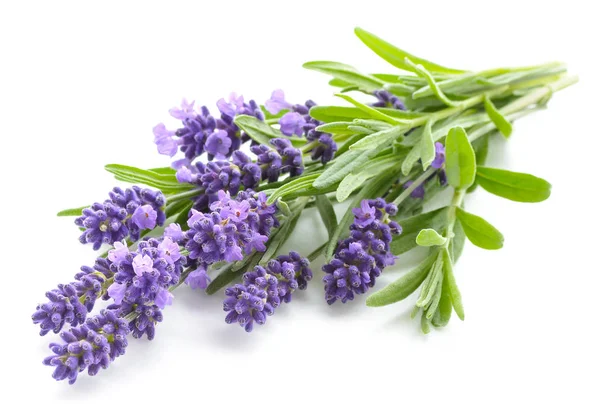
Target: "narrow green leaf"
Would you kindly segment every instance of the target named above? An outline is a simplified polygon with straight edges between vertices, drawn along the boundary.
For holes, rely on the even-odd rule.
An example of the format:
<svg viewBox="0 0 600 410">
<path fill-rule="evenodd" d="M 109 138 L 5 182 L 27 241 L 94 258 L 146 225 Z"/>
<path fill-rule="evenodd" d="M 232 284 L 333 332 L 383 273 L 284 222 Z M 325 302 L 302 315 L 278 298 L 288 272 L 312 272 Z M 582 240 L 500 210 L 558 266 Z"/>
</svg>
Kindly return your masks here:
<svg viewBox="0 0 600 410">
<path fill-rule="evenodd" d="M 501 133 L 506 137 L 510 136 L 512 132 L 512 125 L 497 109 L 491 100 L 487 95 L 484 101 L 484 106 L 487 113 L 492 121 L 496 126 Z"/>
<path fill-rule="evenodd" d="M 540 202 L 545 200 L 550 196 L 551 190 L 551 184 L 545 180 L 529 174 L 515 172 L 499 169 L 484 167 L 478 167 L 476 180 L 486 191 L 504 198 L 519 202 Z"/>
<path fill-rule="evenodd" d="M 378 307 L 388 305 L 403 300 L 414 292 L 423 282 L 431 268 L 437 257 L 437 253 L 432 253 L 413 270 L 388 285 L 384 288 L 370 295 L 366 301 L 366 305 L 372 307 Z"/>
<path fill-rule="evenodd" d="M 476 157 L 476 165 L 478 171 L 480 166 L 484 166 L 487 158 L 489 146 L 489 134 L 475 140 L 472 144 Z M 477 178 L 476 176 L 475 182 L 467 189 L 467 193 L 473 192 L 478 186 Z"/>
<path fill-rule="evenodd" d="M 258 263 L 261 264 L 265 264 L 276 255 L 278 251 L 285 242 L 293 232 L 296 225 L 303 209 L 303 207 L 294 212 L 282 225 L 277 232 L 273 234 L 269 241 L 267 248 Z"/>
<path fill-rule="evenodd" d="M 340 121 L 338 122 L 334 122 L 326 123 L 321 125 L 316 128 L 317 131 L 332 134 L 344 134 L 353 133 L 347 128 L 355 123 L 344 121 Z"/>
<path fill-rule="evenodd" d="M 431 228 L 431 229 L 440 230 L 445 226 L 447 217 L 447 207 L 443 207 L 426 213 L 419 214 L 409 218 L 400 220 L 396 219 L 402 228 L 402 233 L 399 235 L 394 237 L 390 246 L 392 254 L 399 255 L 408 251 L 417 246 L 416 239 L 419 233 L 422 229 Z"/>
<path fill-rule="evenodd" d="M 82 206 L 82 207 L 66 209 L 61 211 L 57 213 L 57 216 L 61 217 L 66 216 L 81 216 L 83 209 L 85 209 L 89 207 L 89 205 L 85 206 Z"/>
<path fill-rule="evenodd" d="M 446 156 L 446 168 L 448 183 L 456 189 L 465 189 L 472 185 L 475 179 L 476 169 L 476 160 L 474 151 L 469 141 L 465 130 L 461 127 L 453 127 L 448 133 L 446 140 L 445 154 Z"/>
<path fill-rule="evenodd" d="M 466 239 L 466 236 L 461 224 L 460 221 L 457 220 L 454 225 L 454 230 L 453 228 L 454 235 L 451 240 L 449 246 L 450 256 L 451 254 L 453 263 L 456 263 L 462 254 L 462 253 Z"/>
<path fill-rule="evenodd" d="M 336 191 L 336 198 L 338 202 L 342 202 L 345 200 L 367 180 L 386 171 L 397 164 L 397 158 L 387 156 L 385 157 L 377 158 L 369 162 L 365 167 L 346 175 L 339 185 Z"/>
<path fill-rule="evenodd" d="M 428 247 L 433 246 L 440 246 L 446 244 L 446 239 L 442 236 L 435 230 L 430 228 L 426 228 L 421 230 L 417 236 L 416 243 L 420 246 Z"/>
<path fill-rule="evenodd" d="M 174 174 L 170 175 L 163 174 L 130 166 L 119 164 L 109 164 L 104 167 L 107 171 L 115 175 L 117 179 L 122 180 L 127 182 L 144 184 L 159 189 L 165 193 L 174 193 L 186 191 L 195 187 L 191 184 L 179 183 Z"/>
<path fill-rule="evenodd" d="M 443 255 L 444 251 L 438 251 L 436 254 L 436 260 L 431 269 L 428 276 L 427 280 L 424 282 L 420 296 L 416 303 L 416 306 L 423 308 L 429 304 L 433 297 L 436 291 L 438 283 L 443 280 Z"/>
<path fill-rule="evenodd" d="M 268 204 L 274 203 L 277 199 L 293 193 L 302 189 L 308 188 L 313 186 L 314 182 L 319 178 L 319 174 L 314 174 L 310 175 L 307 175 L 291 181 L 281 186 L 271 193 L 268 198 Z"/>
<path fill-rule="evenodd" d="M 431 300 L 426 308 L 426 319 L 431 320 L 437 311 L 437 309 L 441 300 L 443 284 L 443 276 L 438 282 L 435 289 L 433 296 Z"/>
<path fill-rule="evenodd" d="M 436 327 L 443 327 L 447 325 L 451 317 L 452 311 L 452 299 L 448 289 L 446 274 L 442 283 L 441 295 L 437 310 L 432 319 L 432 324 Z"/>
<path fill-rule="evenodd" d="M 433 125 L 431 121 L 427 121 L 424 127 L 423 133 L 421 139 L 419 151 L 419 155 L 421 159 L 424 172 L 428 167 L 429 167 L 435 158 L 435 144 L 432 135 L 431 130 Z"/>
<path fill-rule="evenodd" d="M 260 144 L 263 144 L 269 146 L 270 139 L 275 138 L 288 138 L 281 133 L 281 132 L 255 117 L 247 115 L 239 115 L 234 118 L 234 123 L 249 135 L 252 139 Z"/>
<path fill-rule="evenodd" d="M 326 195 L 318 195 L 315 199 L 316 205 L 322 220 L 327 230 L 330 240 L 337 226 L 337 218 L 332 204 Z"/>
<path fill-rule="evenodd" d="M 193 201 L 189 201 L 185 207 L 181 209 L 177 217 L 174 222 L 175 223 L 179 224 L 183 230 L 187 230 L 189 228 L 187 223 L 189 218 L 188 216 L 191 209 L 194 203 Z"/>
<path fill-rule="evenodd" d="M 460 74 L 466 72 L 463 70 L 453 69 L 442 66 L 418 57 L 398 48 L 376 36 L 358 27 L 355 29 L 355 33 L 364 44 L 382 58 L 391 64 L 401 69 L 414 72 L 414 70 L 411 66 L 406 64 L 405 59 L 408 58 L 415 63 L 420 64 L 428 70 L 434 72 L 452 74 Z"/>
<path fill-rule="evenodd" d="M 162 167 L 158 168 L 151 168 L 148 170 L 162 175 L 174 175 L 176 174 L 176 170 L 174 168 L 170 167 Z"/>
<path fill-rule="evenodd" d="M 444 265 L 444 281 L 443 285 L 447 290 L 448 294 L 450 298 L 455 311 L 460 319 L 464 321 L 464 307 L 463 307 L 461 294 L 458 288 L 453 272 L 453 265 L 449 255 L 447 251 L 443 251 Z"/>
<path fill-rule="evenodd" d="M 313 106 L 309 113 L 311 117 L 317 120 L 325 122 L 339 122 L 352 121 L 355 119 L 368 119 L 373 117 L 371 115 L 356 107 L 338 106 Z M 401 119 L 411 119 L 420 117 L 424 115 L 424 113 L 418 113 L 388 108 L 383 108 L 375 107 L 376 110 L 390 117 Z"/>
<path fill-rule="evenodd" d="M 369 118 L 376 119 L 395 125 L 404 123 L 401 120 L 385 114 L 378 110 L 362 103 L 347 95 L 343 94 L 335 94 L 336 96 L 341 98 L 349 102 L 362 111 L 369 115 Z"/>
<path fill-rule="evenodd" d="M 377 132 L 371 134 L 361 139 L 355 143 L 351 147 L 350 145 L 350 150 L 369 150 L 388 144 L 402 136 L 403 130 L 400 126 L 395 126 L 390 128 Z"/>
<path fill-rule="evenodd" d="M 244 259 L 244 261 L 241 265 L 236 266 L 237 269 L 234 269 L 235 263 L 231 264 L 222 271 L 219 274 L 215 279 L 211 281 L 206 290 L 206 294 L 210 295 L 214 294 L 246 272 L 246 268 L 255 265 L 262 254 L 263 253 L 259 253 L 248 257 Z"/>
<path fill-rule="evenodd" d="M 348 87 L 348 84 L 359 87 L 362 90 L 368 92 L 372 92 L 383 88 L 384 82 L 373 76 L 361 73 L 353 67 L 345 64 L 329 61 L 312 61 L 304 64 L 303 67 L 312 70 L 318 71 L 332 76 L 337 79 L 341 80 L 345 83 L 344 87 Z"/>
<path fill-rule="evenodd" d="M 361 166 L 369 160 L 371 156 L 375 155 L 375 152 L 371 153 L 362 151 L 349 151 L 337 158 L 329 168 L 326 168 L 324 172 L 317 178 L 313 184 L 314 187 L 320 189 L 326 188 L 342 180 L 346 175 L 350 173 L 355 169 Z"/>
<path fill-rule="evenodd" d="M 410 173 L 412 169 L 419 159 L 421 154 L 421 148 L 419 145 L 415 145 L 407 154 L 403 161 L 401 166 L 402 174 L 406 176 Z"/>
<path fill-rule="evenodd" d="M 467 238 L 475 245 L 483 249 L 494 250 L 502 248 L 504 239 L 502 234 L 494 227 L 482 218 L 476 215 L 467 212 L 460 208 L 456 208 L 457 216 L 463 228 Z"/>
<path fill-rule="evenodd" d="M 457 102 L 450 100 L 444 93 L 438 85 L 432 74 L 420 64 L 414 64 L 410 59 L 406 58 L 405 59 L 406 64 L 411 66 L 417 74 L 426 80 L 433 92 L 436 97 L 445 104 L 451 107 L 456 106 Z"/>
<path fill-rule="evenodd" d="M 424 335 L 430 333 L 430 322 L 427 318 L 425 312 L 423 312 L 421 318 L 421 329 Z"/>
<path fill-rule="evenodd" d="M 187 209 L 189 211 L 194 202 L 188 199 L 183 199 L 178 201 L 172 202 L 168 202 L 165 208 L 165 212 L 166 218 L 169 218 L 179 214 L 183 211 Z"/>
</svg>

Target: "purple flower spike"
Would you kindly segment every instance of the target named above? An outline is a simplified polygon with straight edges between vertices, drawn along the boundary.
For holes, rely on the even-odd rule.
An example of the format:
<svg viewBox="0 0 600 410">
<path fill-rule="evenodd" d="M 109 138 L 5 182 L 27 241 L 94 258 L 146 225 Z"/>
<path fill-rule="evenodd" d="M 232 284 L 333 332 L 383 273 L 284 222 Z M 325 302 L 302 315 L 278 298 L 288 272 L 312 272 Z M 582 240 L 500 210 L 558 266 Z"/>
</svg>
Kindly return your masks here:
<svg viewBox="0 0 600 410">
<path fill-rule="evenodd" d="M 206 151 L 210 154 L 214 156 L 218 159 L 223 159 L 227 157 L 229 153 L 232 142 L 228 135 L 226 131 L 221 130 L 217 130 L 210 135 L 207 140 L 205 147 Z"/>
<path fill-rule="evenodd" d="M 401 110 L 405 110 L 406 108 L 402 101 L 397 97 L 386 90 L 378 90 L 373 93 L 378 100 L 376 103 L 370 104 L 374 107 L 391 108 Z"/>
<path fill-rule="evenodd" d="M 289 255 L 282 255 L 269 261 L 265 267 L 257 266 L 251 271 L 244 274 L 242 278 L 243 282 L 226 289 L 223 307 L 225 312 L 229 312 L 224 320 L 228 323 L 238 323 L 248 332 L 252 331 L 255 322 L 260 325 L 265 323 L 268 316 L 272 315 L 277 307 L 283 302 L 287 303 L 291 301 L 293 292 L 297 289 L 305 289 L 307 283 L 313 276 L 309 266 L 309 262 L 306 258 L 302 258 L 297 252 L 290 252 Z"/>
<path fill-rule="evenodd" d="M 170 287 L 178 283 L 183 268 L 187 263 L 187 258 L 179 254 L 178 246 L 173 244 L 170 238 L 165 238 L 162 242 L 154 238 L 139 242 L 137 250 L 131 251 L 121 263 L 111 265 L 111 269 L 116 272 L 114 276 L 114 283 L 111 287 L 111 294 L 114 294 L 117 305 L 124 304 L 134 304 L 157 305 L 162 308 L 170 301 L 170 296 L 163 292 Z"/>
<path fill-rule="evenodd" d="M 431 163 L 431 167 L 438 169 L 442 168 L 444 164 L 445 160 L 445 149 L 442 143 L 436 142 L 435 145 L 435 158 L 433 162 Z"/>
<path fill-rule="evenodd" d="M 270 99 L 265 102 L 265 107 L 271 114 L 275 115 L 279 113 L 280 111 L 292 108 L 292 105 L 285 100 L 285 96 L 283 90 L 279 89 L 273 91 Z"/>
<path fill-rule="evenodd" d="M 222 113 L 232 117 L 239 113 L 243 110 L 244 106 L 244 99 L 242 95 L 238 96 L 236 93 L 232 92 L 229 97 L 229 102 L 226 102 L 224 98 L 219 99 L 217 103 L 217 107 Z"/>
<path fill-rule="evenodd" d="M 295 135 L 299 136 L 303 136 L 304 126 L 306 125 L 306 121 L 303 116 L 296 112 L 288 112 L 280 118 L 279 122 L 281 131 L 284 135 L 291 136 Z"/>
<path fill-rule="evenodd" d="M 144 205 L 137 208 L 134 212 L 132 216 L 133 222 L 141 229 L 152 229 L 156 226 L 157 212 L 149 205 Z"/>
<path fill-rule="evenodd" d="M 394 216 L 398 208 L 393 204 L 387 204 L 382 198 L 372 200 L 365 200 L 361 202 L 361 208 L 352 209 L 355 216 L 354 222 L 350 227 L 350 237 L 341 241 L 338 246 L 332 260 L 322 268 L 325 273 L 323 280 L 325 285 L 325 298 L 328 303 L 332 304 L 339 300 L 343 303 L 354 299 L 354 295 L 365 293 L 369 288 L 374 286 L 376 279 L 385 267 L 394 264 L 395 256 L 390 251 L 390 246 L 393 236 L 401 233 L 401 227 L 394 221 L 390 220 L 389 216 Z"/>
<path fill-rule="evenodd" d="M 264 250 L 270 229 L 278 224 L 274 216 L 276 208 L 261 201 L 261 196 L 255 197 L 252 193 L 246 192 L 236 200 L 229 199 L 225 192 L 220 192 L 217 196 L 221 199 L 211 205 L 212 212 L 204 213 L 193 210 L 188 222 L 190 228 L 185 234 L 185 246 L 189 253 L 190 259 L 197 260 L 200 265 L 209 265 L 223 260 L 230 262 L 243 259 L 243 252 L 250 253 L 253 249 Z"/>
<path fill-rule="evenodd" d="M 184 98 L 182 100 L 181 107 L 175 107 L 170 109 L 169 112 L 171 116 L 179 120 L 185 120 L 193 118 L 196 114 L 194 108 L 195 101 L 189 102 Z"/>
<path fill-rule="evenodd" d="M 175 223 L 172 223 L 166 228 L 164 233 L 166 237 L 170 237 L 173 241 L 177 242 L 181 241 L 184 237 L 183 232 L 180 225 Z"/>
<path fill-rule="evenodd" d="M 159 191 L 144 189 L 135 186 L 126 190 L 116 187 L 109 194 L 109 198 L 102 203 L 96 203 L 82 211 L 82 216 L 75 219 L 75 224 L 85 230 L 79 239 L 82 244 L 92 243 L 95 251 L 105 244 L 111 244 L 122 241 L 128 236 L 134 241 L 138 239 L 142 228 L 148 226 L 162 225 L 166 219 L 163 209 L 166 201 L 164 195 Z"/>
<path fill-rule="evenodd" d="M 114 311 L 104 310 L 98 315 L 89 319 L 83 324 L 61 333 L 62 343 L 53 343 L 49 345 L 54 354 L 44 359 L 43 364 L 54 367 L 53 378 L 60 381 L 67 379 L 71 385 L 76 381 L 79 373 L 87 369 L 90 376 L 94 376 L 102 368 L 107 368 L 109 364 L 124 353 L 128 344 L 126 338 L 130 331 L 129 325 L 124 319 L 120 319 Z"/>
</svg>

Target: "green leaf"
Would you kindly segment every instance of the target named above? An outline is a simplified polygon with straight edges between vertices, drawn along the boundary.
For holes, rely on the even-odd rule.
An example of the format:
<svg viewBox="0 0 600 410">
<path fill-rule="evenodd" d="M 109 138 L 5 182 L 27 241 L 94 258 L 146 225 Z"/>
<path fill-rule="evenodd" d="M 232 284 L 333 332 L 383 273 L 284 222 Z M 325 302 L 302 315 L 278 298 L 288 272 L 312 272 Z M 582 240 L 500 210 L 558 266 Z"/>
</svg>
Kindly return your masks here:
<svg viewBox="0 0 600 410">
<path fill-rule="evenodd" d="M 348 198 L 352 193 L 361 186 L 369 179 L 386 171 L 397 164 L 397 159 L 393 157 L 387 156 L 385 157 L 377 158 L 368 163 L 365 167 L 347 175 L 344 178 L 339 185 L 336 191 L 336 198 L 338 202 L 342 202 Z"/>
<path fill-rule="evenodd" d="M 303 67 L 309 69 L 321 72 L 332 76 L 337 79 L 341 80 L 347 84 L 357 86 L 362 90 L 368 92 L 372 92 L 383 88 L 384 82 L 373 76 L 361 73 L 353 67 L 345 64 L 329 61 L 312 61 L 304 64 Z"/>
<path fill-rule="evenodd" d="M 270 204 L 274 203 L 277 199 L 303 189 L 312 187 L 315 181 L 319 178 L 319 174 L 311 174 L 293 180 L 281 186 L 271 193 L 268 197 L 267 203 Z"/>
<path fill-rule="evenodd" d="M 189 211 L 194 202 L 188 199 L 184 199 L 178 201 L 172 202 L 168 202 L 165 208 L 165 212 L 166 218 L 169 218 L 179 214 L 185 210 Z"/>
<path fill-rule="evenodd" d="M 161 190 L 165 194 L 169 194 L 187 191 L 195 187 L 191 184 L 179 183 L 174 174 L 170 175 L 162 174 L 150 170 L 146 170 L 130 166 L 118 164 L 109 164 L 104 167 L 107 171 L 115 175 L 117 179 L 127 182 L 144 184 Z"/>
<path fill-rule="evenodd" d="M 337 158 L 330 167 L 326 168 L 324 172 L 317 178 L 313 184 L 314 187 L 318 189 L 324 189 L 340 181 L 348 174 L 368 161 L 370 157 L 376 154 L 376 152 L 350 151 Z"/>
<path fill-rule="evenodd" d="M 420 64 L 429 71 L 434 72 L 450 74 L 460 74 L 466 72 L 463 70 L 453 69 L 442 66 L 421 58 L 415 56 L 390 44 L 378 37 L 358 27 L 355 29 L 355 33 L 363 43 L 378 55 L 385 60 L 396 67 L 408 71 L 415 72 L 413 67 L 405 63 L 405 59 L 408 58 L 415 63 Z"/>
<path fill-rule="evenodd" d="M 269 241 L 267 248 L 258 263 L 261 264 L 266 264 L 274 256 L 275 256 L 281 247 L 293 232 L 304 208 L 304 205 L 298 209 L 286 220 L 275 234 L 273 234 Z"/>
<path fill-rule="evenodd" d="M 435 252 L 436 260 L 431 269 L 426 280 L 424 281 L 420 296 L 416 303 L 417 307 L 425 308 L 431 301 L 434 296 L 439 282 L 443 280 L 443 254 L 445 250 Z"/>
<path fill-rule="evenodd" d="M 347 95 L 343 94 L 335 94 L 336 96 L 341 98 L 349 102 L 369 116 L 368 118 L 376 119 L 395 125 L 404 123 L 401 120 L 385 114 L 378 110 L 374 108 L 359 102 L 353 98 Z"/>
<path fill-rule="evenodd" d="M 332 134 L 346 134 L 353 133 L 347 128 L 355 123 L 352 122 L 344 121 L 334 122 L 326 123 L 316 127 L 316 131 Z"/>
<path fill-rule="evenodd" d="M 486 191 L 504 198 L 519 202 L 540 202 L 545 200 L 550 196 L 551 190 L 551 184 L 545 180 L 529 174 L 515 172 L 499 169 L 484 167 L 478 167 L 476 180 Z"/>
<path fill-rule="evenodd" d="M 337 226 L 337 218 L 332 204 L 326 195 L 318 195 L 315 199 L 316 205 L 322 220 L 327 230 L 330 240 Z"/>
<path fill-rule="evenodd" d="M 347 231 L 354 217 L 352 209 L 358 207 L 362 199 L 376 198 L 383 195 L 389 188 L 392 183 L 397 177 L 397 173 L 392 171 L 388 171 L 376 177 L 368 184 L 367 184 L 356 194 L 347 210 L 340 221 L 334 233 L 331 237 L 327 245 L 325 256 L 326 260 L 330 260 L 337 246 L 337 243 L 342 234 L 347 234 Z"/>
<path fill-rule="evenodd" d="M 158 168 L 151 168 L 148 170 L 162 175 L 174 175 L 176 174 L 176 170 L 174 168 L 170 167 L 162 167 Z"/>
<path fill-rule="evenodd" d="M 194 203 L 193 201 L 189 201 L 185 207 L 181 209 L 181 210 L 174 222 L 175 223 L 179 224 L 183 230 L 187 230 L 189 228 L 187 222 L 189 218 L 188 216 L 191 209 Z"/>
<path fill-rule="evenodd" d="M 419 155 L 421 159 L 424 172 L 428 168 L 435 158 L 435 145 L 434 141 L 432 137 L 431 129 L 433 125 L 431 121 L 427 121 L 425 125 L 419 146 Z"/>
<path fill-rule="evenodd" d="M 504 239 L 502 234 L 494 227 L 482 218 L 476 215 L 467 212 L 460 208 L 456 208 L 457 216 L 468 239 L 475 245 L 483 249 L 494 250 L 502 248 Z"/>
<path fill-rule="evenodd" d="M 484 106 L 486 111 L 488 115 L 492 121 L 496 126 L 501 133 L 506 137 L 510 136 L 512 132 L 512 125 L 497 109 L 491 100 L 487 95 L 484 101 Z"/>
<path fill-rule="evenodd" d="M 434 78 L 432 74 L 420 64 L 416 64 L 412 62 L 409 58 L 405 58 L 405 62 L 414 69 L 417 74 L 426 80 L 433 92 L 436 97 L 445 104 L 451 107 L 456 106 L 457 102 L 450 100 L 444 93 L 438 85 Z"/>
<path fill-rule="evenodd" d="M 477 169 L 485 164 L 487 158 L 489 146 L 489 134 L 475 140 L 472 144 L 476 157 L 476 161 Z M 471 193 L 478 187 L 477 178 L 476 176 L 475 182 L 467 189 L 467 193 Z"/>
<path fill-rule="evenodd" d="M 377 132 L 371 134 L 361 139 L 355 143 L 351 147 L 350 145 L 350 150 L 369 150 L 388 144 L 402 136 L 404 129 L 399 126 L 395 126 L 390 128 Z"/>
<path fill-rule="evenodd" d="M 448 289 L 447 280 L 445 276 L 442 285 L 441 295 L 436 314 L 434 314 L 432 320 L 432 324 L 436 327 L 443 327 L 447 325 L 451 317 L 452 311 L 452 299 Z"/>
<path fill-rule="evenodd" d="M 464 307 L 463 307 L 461 294 L 458 288 L 453 272 L 453 265 L 449 255 L 447 251 L 443 251 L 444 265 L 444 280 L 443 285 L 446 289 L 451 301 L 455 311 L 460 319 L 464 321 Z"/>
<path fill-rule="evenodd" d="M 442 236 L 435 230 L 430 228 L 426 228 L 421 230 L 417 236 L 416 243 L 420 246 L 428 247 L 433 246 L 440 246 L 446 244 L 446 239 Z"/>
<path fill-rule="evenodd" d="M 446 140 L 445 154 L 446 156 L 446 168 L 448 183 L 456 189 L 465 189 L 472 185 L 475 179 L 476 169 L 476 160 L 474 151 L 469 141 L 465 130 L 461 127 L 453 127 L 448 133 Z"/>
<path fill-rule="evenodd" d="M 462 253 L 466 239 L 466 236 L 461 224 L 460 221 L 457 220 L 454 225 L 454 230 L 453 228 L 454 235 L 451 240 L 449 246 L 450 255 L 452 256 L 452 260 L 455 264 L 462 254 Z"/>
<path fill-rule="evenodd" d="M 260 144 L 263 144 L 269 146 L 270 139 L 275 138 L 288 138 L 278 130 L 253 116 L 245 115 L 239 115 L 235 117 L 234 122 L 237 126 L 247 133 L 252 139 Z"/>
<path fill-rule="evenodd" d="M 446 225 L 448 207 L 444 207 L 425 213 L 419 214 L 409 218 L 400 220 L 396 219 L 402 228 L 402 233 L 399 235 L 394 237 L 390 246 L 393 254 L 398 255 L 402 254 L 412 249 L 417 246 L 416 239 L 421 230 L 429 228 L 437 230 L 440 230 Z"/>
<path fill-rule="evenodd" d="M 372 118 L 372 116 L 359 108 L 343 106 L 313 106 L 309 113 L 311 117 L 317 120 L 325 122 L 341 122 L 352 121 L 355 119 L 367 119 Z M 390 117 L 401 119 L 411 119 L 420 117 L 424 115 L 423 113 L 418 113 L 388 108 L 381 108 L 377 107 L 376 110 Z"/>
<path fill-rule="evenodd" d="M 209 296 L 213 294 L 220 290 L 228 284 L 239 277 L 246 272 L 246 268 L 250 266 L 254 266 L 258 261 L 263 253 L 259 253 L 251 256 L 249 255 L 244 260 L 241 266 L 236 266 L 236 263 L 231 264 L 226 268 L 222 271 L 219 274 L 215 279 L 211 281 L 206 290 L 206 292 Z"/>
<path fill-rule="evenodd" d="M 61 211 L 57 213 L 57 216 L 61 217 L 66 216 L 81 216 L 83 210 L 89 207 L 89 205 L 85 206 L 82 206 L 82 207 L 66 209 Z"/>
<path fill-rule="evenodd" d="M 437 257 L 437 253 L 432 253 L 414 269 L 397 280 L 388 285 L 384 288 L 370 295 L 366 301 L 366 305 L 372 307 L 378 307 L 388 305 L 403 300 L 414 292 L 422 284 L 431 268 Z"/>
</svg>

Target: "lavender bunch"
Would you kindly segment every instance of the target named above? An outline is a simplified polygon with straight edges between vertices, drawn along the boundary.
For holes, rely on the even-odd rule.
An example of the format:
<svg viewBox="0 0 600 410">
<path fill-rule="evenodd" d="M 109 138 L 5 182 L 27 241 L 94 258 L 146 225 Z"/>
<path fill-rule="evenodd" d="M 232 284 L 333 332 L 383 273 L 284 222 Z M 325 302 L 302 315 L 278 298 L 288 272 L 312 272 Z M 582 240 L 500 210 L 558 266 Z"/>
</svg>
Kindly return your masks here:
<svg viewBox="0 0 600 410">
<path fill-rule="evenodd" d="M 91 267 L 83 266 L 72 282 L 61 284 L 46 294 L 47 301 L 39 305 L 31 317 L 42 335 L 59 332 L 62 342 L 49 345 L 54 354 L 43 361 L 54 368 L 53 378 L 73 383 L 84 369 L 92 376 L 125 352 L 128 337 L 154 339 L 165 308 L 173 303 L 175 290 L 183 284 L 211 295 L 225 288 L 223 305 L 227 323 L 237 323 L 248 332 L 260 325 L 283 303 L 290 302 L 296 289 L 306 289 L 313 275 L 309 264 L 323 255 L 324 291 L 326 303 L 345 303 L 377 286 L 376 279 L 405 253 L 420 245 L 428 254 L 416 268 L 366 298 L 366 305 L 376 307 L 396 303 L 419 291 L 412 316 L 420 314 L 422 331 L 447 325 L 453 313 L 464 320 L 464 309 L 454 270 L 466 241 L 484 249 L 501 249 L 504 237 L 491 223 L 465 210 L 465 196 L 479 186 L 493 195 L 520 202 L 541 202 L 550 196 L 551 184 L 533 175 L 484 166 L 490 138 L 510 136 L 514 121 L 545 106 L 552 95 L 578 81 L 567 74 L 565 64 L 553 63 L 512 69 L 502 68 L 474 72 L 446 67 L 412 55 L 359 28 L 355 34 L 372 50 L 399 70 L 388 74 L 366 74 L 349 65 L 330 61 L 312 61 L 304 66 L 331 76 L 330 85 L 341 89 L 337 95 L 350 105 L 321 106 L 308 99 L 304 104 L 289 104 L 282 90 L 274 91 L 263 107 L 236 94 L 217 102 L 218 116 L 212 116 L 207 107 L 185 100 L 169 113 L 182 124 L 173 130 L 161 123 L 153 129 L 158 152 L 172 157 L 182 153 L 170 166 L 147 169 L 118 164 L 105 166 L 120 182 L 136 184 L 130 188 L 114 188 L 104 202 L 60 212 L 60 216 L 75 216 L 81 241 L 104 251 Z M 305 209 L 316 207 L 329 236 L 306 259 L 296 252 L 281 255 L 281 248 L 292 235 Z M 430 200 L 446 190 L 452 195 L 448 204 L 431 210 Z M 333 212 L 335 202 L 351 202 L 341 219 Z M 365 104 L 347 93 L 351 91 L 366 95 Z M 91 313 L 104 301 L 110 300 L 98 315 Z M 154 228 L 166 224 L 164 232 Z"/>
</svg>

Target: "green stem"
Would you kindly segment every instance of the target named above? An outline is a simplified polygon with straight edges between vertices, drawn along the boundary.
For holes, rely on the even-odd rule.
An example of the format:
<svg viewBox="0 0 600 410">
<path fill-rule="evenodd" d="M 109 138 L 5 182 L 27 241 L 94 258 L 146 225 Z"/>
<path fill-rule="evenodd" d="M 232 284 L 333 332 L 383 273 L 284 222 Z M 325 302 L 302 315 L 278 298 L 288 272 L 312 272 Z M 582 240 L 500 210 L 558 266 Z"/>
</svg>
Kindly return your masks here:
<svg viewBox="0 0 600 410">
<path fill-rule="evenodd" d="M 430 167 L 420 176 L 408 187 L 395 199 L 393 203 L 398 206 L 418 187 L 437 171 L 437 169 Z"/>
<path fill-rule="evenodd" d="M 328 241 L 327 241 L 321 245 L 317 248 L 310 254 L 308 255 L 307 259 L 311 262 L 313 262 L 315 260 L 322 254 L 326 247 L 328 243 Z"/>
<path fill-rule="evenodd" d="M 449 207 L 448 211 L 446 235 L 448 238 L 444 247 L 448 248 L 450 241 L 452 238 L 455 222 L 456 224 L 456 209 L 461 206 L 465 196 L 467 190 L 455 190 L 454 194 Z"/>
</svg>

